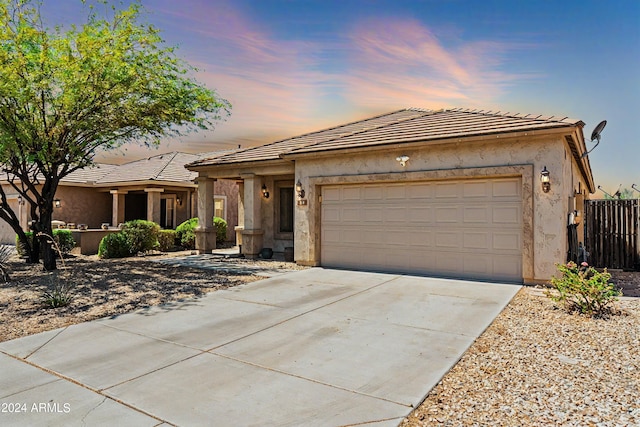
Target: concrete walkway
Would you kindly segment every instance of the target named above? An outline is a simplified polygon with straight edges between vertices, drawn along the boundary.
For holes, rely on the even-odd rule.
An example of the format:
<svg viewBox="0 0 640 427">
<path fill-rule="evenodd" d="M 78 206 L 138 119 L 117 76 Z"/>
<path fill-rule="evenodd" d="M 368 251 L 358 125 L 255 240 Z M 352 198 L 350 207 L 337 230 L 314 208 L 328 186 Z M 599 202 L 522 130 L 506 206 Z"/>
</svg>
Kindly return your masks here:
<svg viewBox="0 0 640 427">
<path fill-rule="evenodd" d="M 0 426 L 21 426 L 149 426 L 164 425 L 201 426 L 329 426 L 362 425 L 374 427 L 396 426 L 424 397 L 519 290 L 520 286 L 315 268 L 281 275 L 208 295 L 199 299 L 73 326 L 7 342 L 0 343 Z"/>
</svg>

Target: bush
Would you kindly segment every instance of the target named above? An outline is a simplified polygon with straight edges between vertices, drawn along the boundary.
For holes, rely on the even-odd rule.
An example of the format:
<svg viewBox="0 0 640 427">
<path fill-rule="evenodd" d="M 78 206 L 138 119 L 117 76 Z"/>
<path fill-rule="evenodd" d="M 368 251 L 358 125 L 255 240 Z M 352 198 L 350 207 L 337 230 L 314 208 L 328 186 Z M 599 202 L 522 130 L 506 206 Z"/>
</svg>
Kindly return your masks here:
<svg viewBox="0 0 640 427">
<path fill-rule="evenodd" d="M 53 230 L 53 236 L 56 243 L 60 251 L 64 255 L 70 253 L 72 249 L 76 246 L 76 242 L 72 235 L 72 233 L 70 230 L 62 229 Z"/>
<path fill-rule="evenodd" d="M 175 246 L 175 242 L 177 234 L 175 230 L 160 230 L 158 236 L 159 250 L 163 252 L 167 252 L 172 250 Z"/>
<path fill-rule="evenodd" d="M 198 218 L 192 218 L 180 224 L 176 229 L 177 236 L 182 246 L 186 249 L 193 249 L 195 246 L 195 230 L 198 225 Z M 216 245 L 221 245 L 226 241 L 227 227 L 227 222 L 223 219 L 219 217 L 213 217 L 213 223 L 216 227 Z"/>
<path fill-rule="evenodd" d="M 556 264 L 561 276 L 552 278 L 551 282 L 557 293 L 547 293 L 552 300 L 561 304 L 569 311 L 576 310 L 583 314 L 595 316 L 601 316 L 609 312 L 610 306 L 622 292 L 609 282 L 611 276 L 606 270 L 599 272 L 585 262 L 579 267 L 573 261 L 566 264 Z"/>
<path fill-rule="evenodd" d="M 53 232 L 53 237 L 60 251 L 64 256 L 70 253 L 72 249 L 76 246 L 76 242 L 72 235 L 72 231 L 65 229 L 54 229 Z M 17 235 L 16 237 L 16 249 L 19 256 L 23 257 L 27 255 L 22 244 L 20 242 Z M 31 241 L 34 232 L 28 231 L 25 234 L 28 240 Z M 54 250 L 57 255 L 57 251 L 54 246 Z"/>
<path fill-rule="evenodd" d="M 176 233 L 181 245 L 186 249 L 195 249 L 195 229 L 198 224 L 198 218 L 192 218 L 180 224 L 176 229 Z"/>
<path fill-rule="evenodd" d="M 18 238 L 17 234 L 15 239 L 16 245 L 16 250 L 19 256 L 22 257 L 28 256 L 27 255 L 25 248 Z M 25 234 L 28 240 L 31 241 L 33 233 L 28 231 Z"/>
<path fill-rule="evenodd" d="M 132 254 L 132 250 L 126 235 L 121 232 L 109 234 L 100 241 L 98 252 L 98 256 L 101 258 L 118 258 L 127 257 Z"/>
<path fill-rule="evenodd" d="M 126 237 L 131 250 L 131 254 L 136 254 L 142 252 L 146 252 L 157 248 L 159 244 L 158 241 L 158 235 L 160 230 L 160 226 L 152 221 L 142 220 L 133 220 L 125 223 L 122 228 L 122 232 Z"/>
<path fill-rule="evenodd" d="M 219 217 L 214 217 L 213 222 L 216 227 L 216 245 L 222 245 L 226 241 L 227 227 L 227 222 L 223 219 Z"/>
</svg>

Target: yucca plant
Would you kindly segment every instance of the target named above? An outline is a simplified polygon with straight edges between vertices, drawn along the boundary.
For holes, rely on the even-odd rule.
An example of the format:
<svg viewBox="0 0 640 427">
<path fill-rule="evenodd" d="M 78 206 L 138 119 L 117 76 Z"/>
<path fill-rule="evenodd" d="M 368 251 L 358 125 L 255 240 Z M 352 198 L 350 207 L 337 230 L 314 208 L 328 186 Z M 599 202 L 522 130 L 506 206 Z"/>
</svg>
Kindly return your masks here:
<svg viewBox="0 0 640 427">
<path fill-rule="evenodd" d="M 10 277 L 7 266 L 6 264 L 14 252 L 14 247 L 7 245 L 0 245 L 0 273 L 5 283 L 9 281 Z"/>
<path fill-rule="evenodd" d="M 68 274 L 62 252 L 59 245 L 53 237 L 47 234 L 39 233 L 39 235 L 43 235 L 50 239 L 52 246 L 58 253 L 62 262 L 62 268 L 60 272 L 57 271 L 49 273 L 50 286 L 49 289 L 44 292 L 41 298 L 44 305 L 50 308 L 56 308 L 68 306 L 74 298 L 73 287 L 70 282 L 58 276 Z"/>
</svg>

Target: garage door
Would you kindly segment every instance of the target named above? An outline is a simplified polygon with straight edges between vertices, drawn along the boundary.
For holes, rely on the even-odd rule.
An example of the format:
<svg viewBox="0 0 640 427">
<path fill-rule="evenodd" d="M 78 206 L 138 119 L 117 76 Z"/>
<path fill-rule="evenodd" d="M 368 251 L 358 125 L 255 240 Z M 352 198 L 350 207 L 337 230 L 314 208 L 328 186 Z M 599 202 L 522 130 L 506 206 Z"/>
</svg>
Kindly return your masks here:
<svg viewBox="0 0 640 427">
<path fill-rule="evenodd" d="M 519 178 L 399 183 L 332 185 L 322 187 L 321 236 L 321 262 L 323 266 L 426 274 L 455 277 L 522 282 L 522 204 L 521 183 Z"/>
</svg>

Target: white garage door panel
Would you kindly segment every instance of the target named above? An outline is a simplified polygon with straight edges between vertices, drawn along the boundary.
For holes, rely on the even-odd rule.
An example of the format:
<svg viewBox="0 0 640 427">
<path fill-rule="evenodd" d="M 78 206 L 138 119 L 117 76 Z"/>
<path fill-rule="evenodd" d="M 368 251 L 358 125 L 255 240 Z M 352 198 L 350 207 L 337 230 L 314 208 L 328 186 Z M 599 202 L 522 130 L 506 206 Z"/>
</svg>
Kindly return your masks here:
<svg viewBox="0 0 640 427">
<path fill-rule="evenodd" d="M 515 178 L 457 181 L 378 184 L 336 185 L 323 187 L 321 230 L 321 264 L 328 267 L 355 268 L 418 273 L 485 279 L 507 280 L 520 282 L 522 278 L 522 200 L 520 179 Z"/>
</svg>

